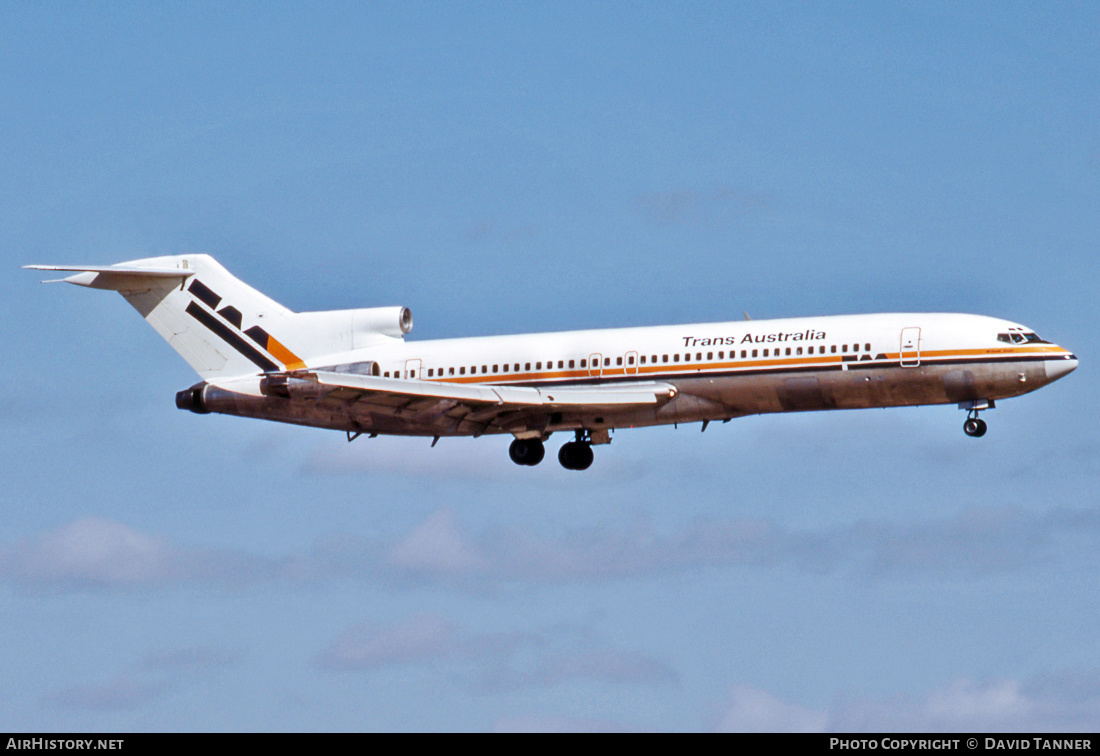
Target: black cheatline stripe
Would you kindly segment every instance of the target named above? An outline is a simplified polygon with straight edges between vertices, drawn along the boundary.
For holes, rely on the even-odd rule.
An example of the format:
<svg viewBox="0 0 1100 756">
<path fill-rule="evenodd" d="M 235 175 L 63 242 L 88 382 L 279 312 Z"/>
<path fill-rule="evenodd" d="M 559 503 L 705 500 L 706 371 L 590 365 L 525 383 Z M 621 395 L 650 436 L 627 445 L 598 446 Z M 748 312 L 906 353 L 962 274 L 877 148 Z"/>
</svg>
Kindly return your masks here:
<svg viewBox="0 0 1100 756">
<path fill-rule="evenodd" d="M 186 307 L 186 312 L 234 348 L 244 356 L 266 372 L 271 372 L 279 370 L 279 366 L 264 356 L 241 337 L 193 302 Z"/>
<path fill-rule="evenodd" d="M 242 325 L 242 315 L 237 309 L 231 306 L 227 306 L 219 311 L 218 312 L 224 319 L 240 330 Z"/>
<path fill-rule="evenodd" d="M 215 293 L 203 284 L 196 278 L 191 283 L 188 288 L 196 297 L 208 305 L 211 309 L 215 309 L 221 300 L 221 297 Z"/>
<path fill-rule="evenodd" d="M 253 326 L 243 332 L 256 342 L 262 348 L 266 350 L 268 348 L 269 334 L 260 327 L 258 326 Z"/>
</svg>

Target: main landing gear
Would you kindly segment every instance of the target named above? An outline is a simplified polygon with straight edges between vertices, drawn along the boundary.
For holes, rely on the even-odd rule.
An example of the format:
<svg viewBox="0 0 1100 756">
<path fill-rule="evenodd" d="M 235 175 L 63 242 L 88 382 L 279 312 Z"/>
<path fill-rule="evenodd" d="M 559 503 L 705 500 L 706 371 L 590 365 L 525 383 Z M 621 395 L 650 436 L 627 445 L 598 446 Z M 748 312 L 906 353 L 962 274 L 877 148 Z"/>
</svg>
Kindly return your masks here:
<svg viewBox="0 0 1100 756">
<path fill-rule="evenodd" d="M 534 466 L 540 463 L 545 455 L 545 448 L 543 442 L 538 439 L 516 439 L 511 444 L 509 448 L 509 455 L 512 461 L 520 465 Z"/>
<path fill-rule="evenodd" d="M 964 402 L 959 404 L 960 409 L 968 409 L 968 415 L 963 427 L 964 433 L 971 437 L 980 437 L 986 434 L 987 428 L 987 423 L 978 417 L 979 411 L 995 407 L 993 400 L 973 400 L 975 401 Z"/>
<path fill-rule="evenodd" d="M 558 455 L 559 462 L 565 469 L 574 470 L 584 470 L 590 467 L 594 459 L 592 448 L 592 437 L 585 430 L 578 430 L 574 441 L 567 442 L 561 448 Z M 533 466 L 539 464 L 543 460 L 545 453 L 545 447 L 543 441 L 536 439 L 517 439 L 512 442 L 509 448 L 509 455 L 512 461 L 520 465 Z"/>
<path fill-rule="evenodd" d="M 576 440 L 568 442 L 561 447 L 558 457 L 560 463 L 565 469 L 574 470 L 584 470 L 591 466 L 594 458 L 590 440 L 586 439 L 584 431 L 577 430 L 576 435 Z"/>
</svg>

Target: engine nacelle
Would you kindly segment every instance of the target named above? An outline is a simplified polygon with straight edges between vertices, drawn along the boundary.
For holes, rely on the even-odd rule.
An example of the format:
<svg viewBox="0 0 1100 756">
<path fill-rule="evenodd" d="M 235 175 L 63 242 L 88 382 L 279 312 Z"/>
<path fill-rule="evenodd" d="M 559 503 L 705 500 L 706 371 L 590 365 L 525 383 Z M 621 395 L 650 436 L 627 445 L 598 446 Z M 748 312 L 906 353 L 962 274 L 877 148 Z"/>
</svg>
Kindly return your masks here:
<svg viewBox="0 0 1100 756">
<path fill-rule="evenodd" d="M 353 328 L 358 342 L 360 335 L 366 336 L 380 334 L 395 338 L 400 338 L 411 331 L 413 326 L 413 319 L 411 311 L 407 307 L 397 306 L 391 307 L 363 308 L 353 310 Z"/>
<path fill-rule="evenodd" d="M 204 394 L 207 384 L 204 382 L 195 385 L 188 389 L 176 393 L 176 405 L 178 409 L 190 411 L 199 414 L 208 414 L 212 411 L 206 407 L 204 400 Z"/>
</svg>

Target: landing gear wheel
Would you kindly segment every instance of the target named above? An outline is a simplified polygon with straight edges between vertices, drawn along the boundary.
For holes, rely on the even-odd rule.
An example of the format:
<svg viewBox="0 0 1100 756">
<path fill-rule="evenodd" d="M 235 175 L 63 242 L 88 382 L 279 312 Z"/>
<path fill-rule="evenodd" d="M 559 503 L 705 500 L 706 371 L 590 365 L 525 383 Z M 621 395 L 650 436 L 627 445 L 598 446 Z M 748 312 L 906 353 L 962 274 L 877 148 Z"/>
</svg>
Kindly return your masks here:
<svg viewBox="0 0 1100 756">
<path fill-rule="evenodd" d="M 582 441 L 573 441 L 567 443 L 562 446 L 559 452 L 559 461 L 565 469 L 576 470 L 584 470 L 591 466 L 594 456 L 590 444 Z"/>
<path fill-rule="evenodd" d="M 964 424 L 964 431 L 968 436 L 975 437 L 981 437 L 987 432 L 987 424 L 982 420 L 976 417 L 972 417 L 967 419 Z"/>
<path fill-rule="evenodd" d="M 537 439 L 516 439 L 511 444 L 509 448 L 509 456 L 513 462 L 520 465 L 533 466 L 539 464 L 545 456 L 545 448 L 543 443 Z"/>
</svg>

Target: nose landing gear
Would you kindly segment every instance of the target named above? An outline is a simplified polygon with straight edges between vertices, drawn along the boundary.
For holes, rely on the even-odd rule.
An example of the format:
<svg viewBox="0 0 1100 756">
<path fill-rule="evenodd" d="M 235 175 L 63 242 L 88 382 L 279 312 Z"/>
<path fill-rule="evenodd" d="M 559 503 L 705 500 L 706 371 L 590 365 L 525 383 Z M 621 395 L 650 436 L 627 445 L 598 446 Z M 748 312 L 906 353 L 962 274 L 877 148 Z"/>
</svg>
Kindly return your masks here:
<svg viewBox="0 0 1100 756">
<path fill-rule="evenodd" d="M 959 408 L 968 410 L 968 415 L 963 427 L 964 433 L 971 437 L 980 437 L 986 434 L 987 428 L 987 423 L 978 417 L 979 411 L 995 407 L 993 400 L 972 400 L 974 401 L 963 402 L 959 404 Z"/>
<path fill-rule="evenodd" d="M 977 417 L 975 411 L 972 417 L 968 417 L 963 426 L 964 431 L 968 436 L 975 437 L 981 437 L 987 432 L 987 426 L 986 422 Z"/>
</svg>

